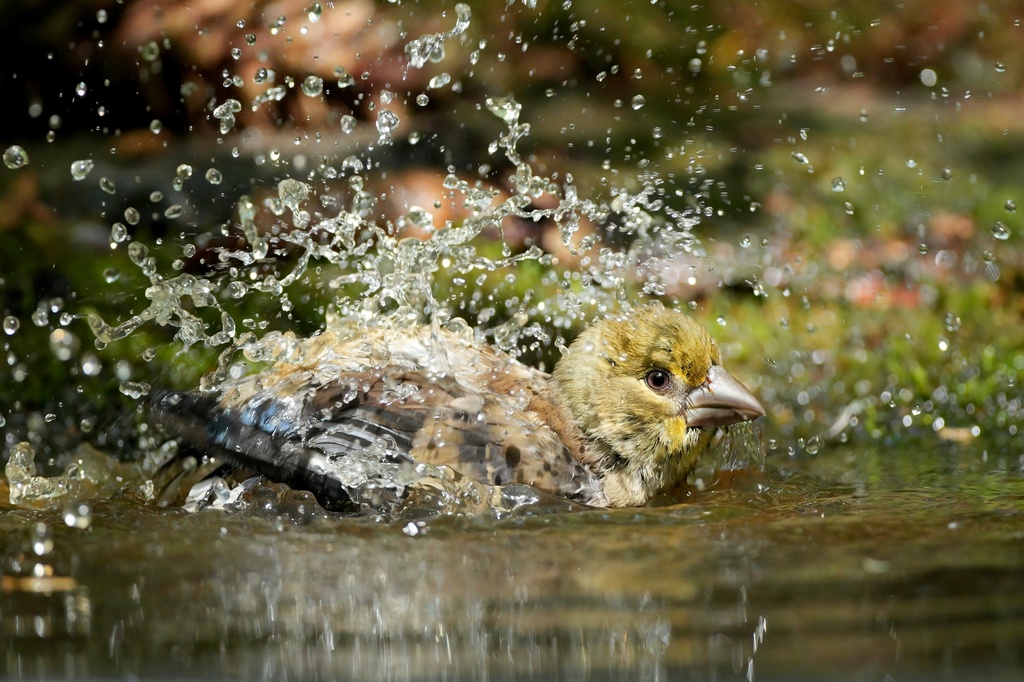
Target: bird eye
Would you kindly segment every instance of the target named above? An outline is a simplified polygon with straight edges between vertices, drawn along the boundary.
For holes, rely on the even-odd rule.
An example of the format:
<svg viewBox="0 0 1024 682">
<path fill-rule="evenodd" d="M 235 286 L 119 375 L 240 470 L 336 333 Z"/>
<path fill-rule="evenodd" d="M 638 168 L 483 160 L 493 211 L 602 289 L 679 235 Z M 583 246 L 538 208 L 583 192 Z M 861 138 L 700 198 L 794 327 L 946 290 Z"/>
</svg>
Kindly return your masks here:
<svg viewBox="0 0 1024 682">
<path fill-rule="evenodd" d="M 670 376 L 668 372 L 660 369 L 654 369 L 645 374 L 645 382 L 648 387 L 655 391 L 662 391 L 666 389 L 670 382 Z"/>
</svg>

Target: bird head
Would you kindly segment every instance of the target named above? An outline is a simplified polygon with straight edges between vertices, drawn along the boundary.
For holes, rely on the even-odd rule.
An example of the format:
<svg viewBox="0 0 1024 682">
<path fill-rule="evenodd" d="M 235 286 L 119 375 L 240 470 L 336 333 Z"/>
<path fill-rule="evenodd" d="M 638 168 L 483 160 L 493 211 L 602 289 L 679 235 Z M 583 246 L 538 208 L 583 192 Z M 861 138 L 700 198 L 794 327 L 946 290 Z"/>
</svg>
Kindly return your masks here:
<svg viewBox="0 0 1024 682">
<path fill-rule="evenodd" d="M 615 506 L 628 506 L 646 503 L 653 495 L 682 481 L 708 446 L 716 427 L 753 419 L 766 414 L 762 405 L 744 386 L 721 367 L 721 352 L 703 326 L 683 313 L 652 304 L 623 316 L 606 318 L 584 331 L 555 366 L 552 376 L 552 395 L 582 432 L 585 445 L 582 458 L 603 477 L 608 500 Z"/>
</svg>

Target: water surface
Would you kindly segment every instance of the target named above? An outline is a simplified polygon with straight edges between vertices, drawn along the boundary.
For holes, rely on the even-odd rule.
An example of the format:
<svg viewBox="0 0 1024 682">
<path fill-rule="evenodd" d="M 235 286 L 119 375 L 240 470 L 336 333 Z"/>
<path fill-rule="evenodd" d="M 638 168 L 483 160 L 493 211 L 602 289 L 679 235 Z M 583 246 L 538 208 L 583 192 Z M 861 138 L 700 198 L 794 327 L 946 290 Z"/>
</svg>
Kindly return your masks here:
<svg viewBox="0 0 1024 682">
<path fill-rule="evenodd" d="M 521 511 L 509 518 L 432 517 L 389 523 L 332 515 L 298 503 L 291 510 L 270 502 L 238 511 L 206 509 L 196 513 L 157 509 L 123 496 L 92 503 L 88 529 L 70 528 L 59 511 L 12 510 L 0 515 L 4 580 L 0 613 L 8 678 L 185 677 L 255 679 L 773 679 L 1019 679 L 1024 672 L 1024 478 L 1019 461 L 986 463 L 974 448 L 921 442 L 882 450 L 827 448 L 814 459 L 770 458 L 769 471 L 725 471 L 716 483 L 675 505 L 641 510 Z"/>
</svg>

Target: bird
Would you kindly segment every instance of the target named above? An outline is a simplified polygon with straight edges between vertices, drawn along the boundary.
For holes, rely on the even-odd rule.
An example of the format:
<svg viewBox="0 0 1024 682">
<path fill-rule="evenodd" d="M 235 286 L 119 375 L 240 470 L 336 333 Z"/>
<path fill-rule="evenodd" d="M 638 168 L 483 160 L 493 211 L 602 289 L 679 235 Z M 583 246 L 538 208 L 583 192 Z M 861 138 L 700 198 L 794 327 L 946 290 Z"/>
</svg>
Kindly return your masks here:
<svg viewBox="0 0 1024 682">
<path fill-rule="evenodd" d="M 258 473 L 288 486 L 311 491 L 325 507 L 339 509 L 358 502 L 400 499 L 417 478 L 439 468 L 487 485 L 523 484 L 543 493 L 594 507 L 639 507 L 682 483 L 711 444 L 718 428 L 764 416 L 765 408 L 749 390 L 722 367 L 720 350 L 706 328 L 686 313 L 656 303 L 605 316 L 577 335 L 548 374 L 480 341 L 468 325 L 424 326 L 352 325 L 329 328 L 304 340 L 285 332 L 262 344 L 276 360 L 262 372 L 226 379 L 212 390 L 156 393 L 151 401 L 160 420 L 188 449 Z"/>
</svg>

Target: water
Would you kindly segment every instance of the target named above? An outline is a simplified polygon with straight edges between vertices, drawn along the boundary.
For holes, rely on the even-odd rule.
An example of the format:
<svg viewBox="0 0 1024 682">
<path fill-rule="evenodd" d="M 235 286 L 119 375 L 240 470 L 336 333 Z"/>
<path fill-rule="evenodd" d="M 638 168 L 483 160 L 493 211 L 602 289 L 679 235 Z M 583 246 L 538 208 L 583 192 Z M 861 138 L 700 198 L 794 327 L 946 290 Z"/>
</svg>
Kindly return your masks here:
<svg viewBox="0 0 1024 682">
<path fill-rule="evenodd" d="M 767 475 L 743 469 L 672 506 L 652 509 L 519 514 L 503 520 L 439 517 L 385 524 L 315 512 L 294 500 L 289 514 L 208 510 L 195 513 L 147 508 L 121 496 L 92 503 L 87 530 L 68 523 L 59 511 L 8 511 L 3 517 L 5 673 L 10 676 L 348 677 L 406 679 L 619 679 L 746 679 L 752 669 L 757 679 L 857 679 L 1014 678 L 1021 665 L 1024 530 L 1020 523 L 1024 479 L 1006 480 L 996 468 L 972 471 L 970 454 L 950 449 L 925 457 L 913 471 L 890 461 L 886 452 L 835 452 L 821 459 L 775 468 Z M 52 546 L 34 552 L 43 523 Z"/>
<path fill-rule="evenodd" d="M 708 5 L 684 12 L 647 2 L 622 15 L 603 6 L 312 4 L 280 17 L 246 16 L 203 26 L 169 6 L 171 34 L 129 2 L 123 16 L 84 18 L 79 42 L 103 56 L 123 41 L 113 25 L 127 20 L 136 54 L 80 64 L 55 98 L 60 79 L 18 78 L 44 88 L 25 100 L 24 132 L 5 144 L 5 195 L 24 226 L 0 227 L 0 244 L 11 257 L 1 274 L 4 360 L 0 367 L 5 476 L 0 482 L 0 675 L 11 678 L 669 679 L 1019 679 L 1024 673 L 1024 454 L 1019 442 L 1024 335 L 1016 299 L 1019 179 L 1004 151 L 1013 116 L 1000 116 L 999 94 L 1015 92 L 1011 58 L 981 72 L 935 60 L 877 98 L 855 89 L 904 48 L 868 44 L 888 15 L 863 24 L 836 8 L 807 25 L 809 52 L 789 28 L 750 34 Z M 154 388 L 210 387 L 280 353 L 290 338 L 342 323 L 451 326 L 547 368 L 588 319 L 651 297 L 694 311 L 719 340 L 729 368 L 756 391 L 770 411 L 759 432 L 735 430 L 728 446 L 694 474 L 687 492 L 644 509 L 588 510 L 527 493 L 457 484 L 388 516 L 329 514 L 305 494 L 274 484 L 214 479 L 180 508 L 161 508 L 152 475 L 177 449 L 140 406 Z M 95 64 L 131 62 L 146 106 L 103 93 L 119 84 Z M 947 51 L 995 64 L 974 37 Z M 208 46 L 222 44 L 225 66 L 205 67 Z M 992 113 L 964 120 L 979 100 L 991 101 Z"/>
</svg>

